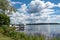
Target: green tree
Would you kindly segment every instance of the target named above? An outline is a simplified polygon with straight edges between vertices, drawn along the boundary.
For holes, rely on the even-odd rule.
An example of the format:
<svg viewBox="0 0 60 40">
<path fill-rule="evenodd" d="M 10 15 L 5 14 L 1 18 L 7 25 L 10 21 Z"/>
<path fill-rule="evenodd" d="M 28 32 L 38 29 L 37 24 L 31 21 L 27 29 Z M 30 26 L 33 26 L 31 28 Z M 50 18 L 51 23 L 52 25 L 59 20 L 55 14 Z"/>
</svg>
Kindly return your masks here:
<svg viewBox="0 0 60 40">
<path fill-rule="evenodd" d="M 0 14 L 0 26 L 3 25 L 9 25 L 10 23 L 10 18 L 5 14 Z"/>
<path fill-rule="evenodd" d="M 0 0 L 0 9 L 2 9 L 2 13 L 5 13 L 5 11 L 9 10 L 9 14 L 12 12 L 10 11 L 15 11 L 15 7 L 14 9 L 13 6 L 11 6 L 9 1 L 5 0 Z"/>
</svg>

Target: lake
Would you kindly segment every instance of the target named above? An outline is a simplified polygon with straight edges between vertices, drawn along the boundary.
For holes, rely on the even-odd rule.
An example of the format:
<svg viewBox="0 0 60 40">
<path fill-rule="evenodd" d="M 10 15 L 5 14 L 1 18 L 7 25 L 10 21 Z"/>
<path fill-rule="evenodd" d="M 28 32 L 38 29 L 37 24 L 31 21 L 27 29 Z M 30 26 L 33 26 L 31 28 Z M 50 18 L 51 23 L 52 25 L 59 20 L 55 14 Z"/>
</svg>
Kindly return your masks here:
<svg viewBox="0 0 60 40">
<path fill-rule="evenodd" d="M 25 30 L 26 33 L 31 34 L 38 33 L 36 34 L 40 33 L 42 34 L 49 35 L 55 33 L 60 33 L 60 25 L 26 25 Z"/>
</svg>

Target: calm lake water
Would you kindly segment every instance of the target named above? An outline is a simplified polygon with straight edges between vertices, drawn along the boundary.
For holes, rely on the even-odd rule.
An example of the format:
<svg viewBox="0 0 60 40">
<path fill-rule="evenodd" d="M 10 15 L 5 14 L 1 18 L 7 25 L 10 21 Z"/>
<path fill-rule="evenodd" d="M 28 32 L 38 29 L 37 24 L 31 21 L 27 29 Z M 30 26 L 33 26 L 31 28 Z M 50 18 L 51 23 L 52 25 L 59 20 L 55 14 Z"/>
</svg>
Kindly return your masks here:
<svg viewBox="0 0 60 40">
<path fill-rule="evenodd" d="M 47 35 L 54 33 L 60 33 L 60 25 L 26 25 L 25 30 L 26 33 L 31 33 L 32 34 L 37 33 L 41 33 Z"/>
</svg>

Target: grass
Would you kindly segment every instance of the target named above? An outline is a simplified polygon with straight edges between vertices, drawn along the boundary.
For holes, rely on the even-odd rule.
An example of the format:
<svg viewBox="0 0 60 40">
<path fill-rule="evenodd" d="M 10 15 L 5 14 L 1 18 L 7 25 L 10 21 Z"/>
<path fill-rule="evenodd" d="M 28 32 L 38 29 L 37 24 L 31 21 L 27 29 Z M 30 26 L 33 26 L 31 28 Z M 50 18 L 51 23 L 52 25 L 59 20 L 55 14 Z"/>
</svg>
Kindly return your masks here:
<svg viewBox="0 0 60 40">
<path fill-rule="evenodd" d="M 0 40 L 13 40 L 13 39 L 2 34 L 0 34 Z"/>
</svg>

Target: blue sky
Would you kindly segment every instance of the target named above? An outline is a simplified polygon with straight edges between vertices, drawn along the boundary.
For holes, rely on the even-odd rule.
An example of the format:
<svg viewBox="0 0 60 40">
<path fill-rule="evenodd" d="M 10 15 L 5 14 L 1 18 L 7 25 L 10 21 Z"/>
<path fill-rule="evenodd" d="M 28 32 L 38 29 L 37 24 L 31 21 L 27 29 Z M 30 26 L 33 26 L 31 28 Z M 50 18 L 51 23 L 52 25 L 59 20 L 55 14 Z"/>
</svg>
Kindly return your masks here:
<svg viewBox="0 0 60 40">
<path fill-rule="evenodd" d="M 33 0 L 10 0 L 13 2 L 18 2 L 25 3 L 27 5 Z M 41 0 L 46 2 L 49 1 L 56 4 L 60 3 L 60 0 Z M 14 7 L 16 8 L 18 8 L 22 5 L 18 4 L 15 4 Z"/>
<path fill-rule="evenodd" d="M 27 5 L 32 1 L 30 0 L 10 0 L 13 2 L 18 2 L 25 3 Z M 16 8 L 20 8 L 21 5 L 19 4 L 15 4 L 14 7 Z"/>
<path fill-rule="evenodd" d="M 60 0 L 43 0 L 47 2 L 48 1 L 49 1 L 56 4 L 60 3 Z"/>
<path fill-rule="evenodd" d="M 42 22 L 47 23 L 47 22 L 50 23 L 51 22 L 56 23 L 60 23 L 60 0 L 10 0 L 10 4 L 18 10 L 18 12 L 17 10 L 15 14 L 12 14 L 11 19 L 11 24 L 12 22 L 15 23 L 21 23 L 19 22 L 26 23 L 44 23 Z M 13 13 L 14 13 L 14 12 L 13 11 Z M 13 20 L 14 20 L 14 21 L 13 22 Z"/>
</svg>

